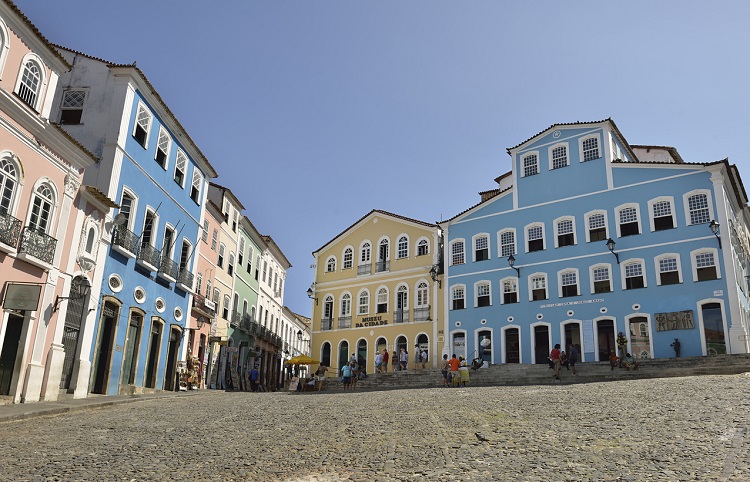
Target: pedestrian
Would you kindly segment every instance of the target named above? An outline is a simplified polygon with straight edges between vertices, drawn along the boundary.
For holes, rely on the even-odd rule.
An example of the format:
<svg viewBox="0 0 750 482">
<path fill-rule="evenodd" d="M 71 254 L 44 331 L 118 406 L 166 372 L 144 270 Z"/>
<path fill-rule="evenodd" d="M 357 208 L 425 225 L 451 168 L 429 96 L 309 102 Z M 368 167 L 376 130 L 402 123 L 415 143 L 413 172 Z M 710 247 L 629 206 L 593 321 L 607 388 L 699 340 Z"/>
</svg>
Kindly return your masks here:
<svg viewBox="0 0 750 482">
<path fill-rule="evenodd" d="M 351 357 L 350 358 L 349 363 L 355 362 L 355 363 L 357 362 L 357 358 L 355 354 L 356 353 L 352 353 Z"/>
<path fill-rule="evenodd" d="M 393 370 L 395 372 L 400 369 L 400 365 L 399 356 L 395 348 L 394 348 L 392 356 L 392 360 Z"/>
<path fill-rule="evenodd" d="M 408 353 L 405 348 L 401 348 L 400 351 L 400 370 L 407 370 L 408 360 Z"/>
<path fill-rule="evenodd" d="M 568 360 L 570 367 L 572 370 L 573 375 L 576 375 L 576 368 L 575 366 L 579 356 L 579 352 L 576 345 L 571 345 L 569 351 Z"/>
<path fill-rule="evenodd" d="M 350 363 L 351 372 L 350 375 L 350 383 L 349 385 L 352 390 L 356 387 L 356 382 L 358 378 L 360 369 L 358 363 L 355 361 Z"/>
<path fill-rule="evenodd" d="M 421 360 L 421 355 L 420 351 L 419 346 L 418 344 L 415 345 L 415 349 L 414 364 L 415 362 L 414 369 L 418 369 L 418 366 Z"/>
<path fill-rule="evenodd" d="M 459 374 L 459 370 L 460 362 L 456 355 L 454 353 L 449 361 L 451 380 L 451 384 L 454 386 L 458 386 L 460 382 Z"/>
<path fill-rule="evenodd" d="M 378 351 L 375 355 L 375 372 L 376 374 L 381 372 L 381 368 L 383 359 L 383 355 Z"/>
<path fill-rule="evenodd" d="M 459 374 L 460 382 L 464 387 L 470 382 L 470 378 L 468 366 L 466 361 L 463 357 L 459 357 L 459 363 L 460 361 L 459 370 Z"/>
<path fill-rule="evenodd" d="M 348 364 L 344 364 L 341 370 L 342 381 L 344 390 L 348 390 L 351 385 L 352 371 L 352 367 Z"/>
<path fill-rule="evenodd" d="M 386 348 L 383 350 L 382 361 L 382 367 L 384 372 L 387 372 L 389 359 L 389 354 Z"/>
<path fill-rule="evenodd" d="M 426 364 L 428 359 L 428 355 L 426 350 L 424 348 L 421 353 L 421 357 L 422 367 L 424 369 L 426 368 Z"/>
<path fill-rule="evenodd" d="M 444 353 L 440 369 L 441 369 L 441 373 L 443 377 L 443 387 L 448 387 L 448 375 L 450 368 L 450 364 L 448 360 L 448 355 Z"/>
<path fill-rule="evenodd" d="M 549 357 L 552 362 L 554 366 L 554 377 L 556 380 L 560 380 L 561 357 L 560 344 L 556 344 L 551 352 Z"/>
<path fill-rule="evenodd" d="M 258 388 L 259 372 L 258 368 L 258 364 L 254 364 L 254 366 L 250 373 L 250 377 L 251 389 L 252 392 L 256 392 Z"/>
</svg>

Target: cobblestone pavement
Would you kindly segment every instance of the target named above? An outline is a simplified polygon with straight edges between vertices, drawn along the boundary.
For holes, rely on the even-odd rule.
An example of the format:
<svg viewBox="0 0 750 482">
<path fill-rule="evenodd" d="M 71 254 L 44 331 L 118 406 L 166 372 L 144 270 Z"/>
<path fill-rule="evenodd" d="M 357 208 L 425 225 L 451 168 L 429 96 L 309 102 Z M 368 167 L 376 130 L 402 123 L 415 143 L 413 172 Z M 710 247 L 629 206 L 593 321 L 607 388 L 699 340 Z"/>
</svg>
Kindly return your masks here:
<svg viewBox="0 0 750 482">
<path fill-rule="evenodd" d="M 287 393 L 230 393 L 206 391 L 194 396 L 157 399 L 0 424 L 0 480 L 250 480 L 254 481 L 431 480 L 627 481 L 750 480 L 750 376 L 737 375 L 641 380 L 591 384 L 508 387 L 445 388 L 367 392 L 293 394 Z"/>
</svg>

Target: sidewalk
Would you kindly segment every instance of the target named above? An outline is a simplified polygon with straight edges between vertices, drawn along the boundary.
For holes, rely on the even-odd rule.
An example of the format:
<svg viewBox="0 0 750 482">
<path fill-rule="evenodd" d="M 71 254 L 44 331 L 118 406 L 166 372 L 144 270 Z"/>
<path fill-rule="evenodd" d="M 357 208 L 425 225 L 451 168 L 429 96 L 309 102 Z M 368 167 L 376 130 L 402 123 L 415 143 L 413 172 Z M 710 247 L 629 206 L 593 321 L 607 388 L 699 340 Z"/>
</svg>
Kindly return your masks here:
<svg viewBox="0 0 750 482">
<path fill-rule="evenodd" d="M 75 399 L 69 394 L 61 394 L 57 402 L 38 402 L 0 405 L 0 423 L 50 415 L 55 415 L 72 411 L 96 408 L 151 399 L 164 398 L 193 396 L 201 392 L 196 390 L 184 392 L 174 392 L 168 391 L 149 394 L 123 395 L 112 396 L 102 395 L 90 395 L 86 398 Z"/>
</svg>

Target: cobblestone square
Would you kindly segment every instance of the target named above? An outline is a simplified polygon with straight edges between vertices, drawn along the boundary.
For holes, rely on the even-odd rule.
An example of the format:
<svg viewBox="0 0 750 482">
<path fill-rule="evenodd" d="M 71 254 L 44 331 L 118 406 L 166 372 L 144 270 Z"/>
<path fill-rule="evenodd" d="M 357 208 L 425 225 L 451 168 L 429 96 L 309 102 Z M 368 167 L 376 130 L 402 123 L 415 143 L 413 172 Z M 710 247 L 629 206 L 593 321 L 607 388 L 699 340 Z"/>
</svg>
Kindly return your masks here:
<svg viewBox="0 0 750 482">
<path fill-rule="evenodd" d="M 205 391 L 195 395 L 150 400 L 0 424 L 0 480 L 50 480 L 257 480 L 268 481 L 381 480 L 473 480 L 666 481 L 745 480 L 750 479 L 748 429 L 750 414 L 750 376 L 736 375 L 641 380 L 573 385 L 415 389 L 371 392 L 291 394 L 287 393 L 232 393 Z"/>
</svg>

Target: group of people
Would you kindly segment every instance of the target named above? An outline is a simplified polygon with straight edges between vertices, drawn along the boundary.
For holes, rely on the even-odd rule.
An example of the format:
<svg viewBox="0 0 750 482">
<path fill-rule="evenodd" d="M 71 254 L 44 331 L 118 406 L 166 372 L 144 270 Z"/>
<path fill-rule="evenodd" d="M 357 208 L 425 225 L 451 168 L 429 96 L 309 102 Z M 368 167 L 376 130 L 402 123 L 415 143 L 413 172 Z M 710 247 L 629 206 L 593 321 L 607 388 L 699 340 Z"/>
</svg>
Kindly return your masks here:
<svg viewBox="0 0 750 482">
<path fill-rule="evenodd" d="M 551 369 L 554 369 L 554 378 L 561 381 L 560 374 L 562 366 L 565 366 L 567 370 L 572 370 L 574 375 L 577 373 L 576 368 L 576 364 L 578 361 L 580 354 L 580 345 L 570 345 L 568 348 L 568 352 L 561 351 L 561 345 L 556 343 L 548 358 Z"/>
<path fill-rule="evenodd" d="M 637 370 L 639 365 L 634 356 L 630 352 L 625 352 L 625 356 L 620 357 L 615 353 L 612 350 L 609 357 L 611 369 L 612 371 L 616 367 L 623 368 L 627 370 Z"/>
<path fill-rule="evenodd" d="M 405 348 L 401 348 L 397 354 L 394 349 L 392 357 L 386 348 L 381 351 L 377 351 L 375 355 L 375 373 L 383 373 L 388 371 L 389 360 L 392 362 L 394 372 L 408 369 L 409 354 Z M 425 369 L 428 361 L 428 352 L 424 349 L 420 350 L 419 345 L 415 345 L 414 369 L 418 369 L 420 364 L 423 369 Z"/>
<path fill-rule="evenodd" d="M 454 353 L 450 359 L 449 359 L 447 354 L 444 354 L 441 364 L 441 371 L 443 378 L 443 387 L 451 387 L 466 386 L 470 381 L 469 369 L 465 358 L 462 356 L 457 357 Z"/>
</svg>

